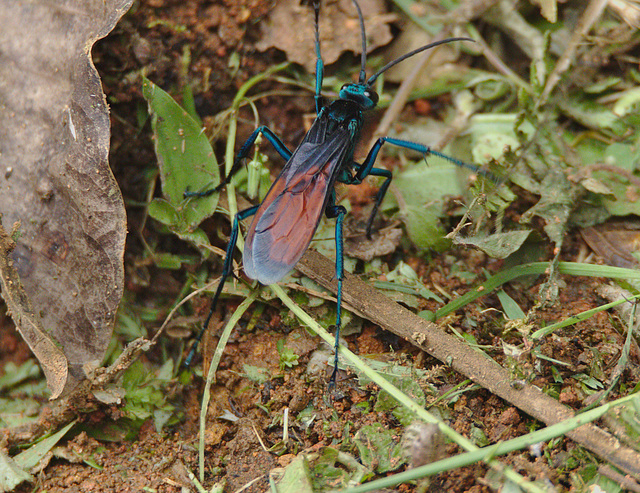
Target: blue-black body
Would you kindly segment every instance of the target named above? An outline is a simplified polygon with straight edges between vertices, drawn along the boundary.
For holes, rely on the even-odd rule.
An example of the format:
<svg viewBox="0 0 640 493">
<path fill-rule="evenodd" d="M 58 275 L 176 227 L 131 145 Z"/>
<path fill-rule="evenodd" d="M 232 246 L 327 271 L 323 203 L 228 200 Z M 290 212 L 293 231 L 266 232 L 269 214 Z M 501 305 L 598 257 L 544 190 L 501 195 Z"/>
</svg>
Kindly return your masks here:
<svg viewBox="0 0 640 493">
<path fill-rule="evenodd" d="M 330 382 L 334 384 L 337 370 L 339 338 L 341 323 L 343 266 L 343 246 L 342 227 L 346 209 L 335 204 L 335 183 L 359 184 L 369 175 L 384 177 L 367 224 L 367 235 L 370 236 L 372 223 L 392 179 L 391 171 L 373 167 L 382 144 L 388 143 L 422 153 L 425 157 L 430 154 L 438 155 L 460 166 L 475 167 L 441 154 L 421 144 L 385 137 L 378 139 L 362 163 L 354 162 L 354 150 L 360 138 L 365 112 L 376 107 L 378 96 L 371 87 L 379 75 L 392 66 L 409 57 L 437 45 L 468 38 L 451 38 L 426 45 L 391 62 L 367 79 L 365 74 L 366 48 L 364 25 L 360 9 L 356 1 L 352 0 L 360 19 L 363 53 L 359 81 L 343 85 L 338 98 L 327 106 L 322 105 L 321 91 L 323 76 L 323 64 L 320 52 L 318 25 L 319 3 L 314 3 L 316 50 L 316 86 L 315 97 L 317 117 L 298 147 L 292 153 L 268 127 L 261 127 L 255 130 L 239 150 L 229 174 L 216 188 L 202 192 L 185 192 L 185 197 L 201 197 L 220 191 L 240 168 L 259 135 L 263 135 L 287 162 L 260 205 L 239 212 L 234 218 L 220 281 L 211 302 L 211 308 L 196 342 L 200 339 L 210 320 L 222 291 L 225 280 L 231 274 L 232 256 L 238 237 L 240 221 L 254 215 L 247 232 L 243 254 L 244 270 L 247 276 L 266 285 L 278 282 L 292 269 L 308 248 L 323 214 L 335 219 L 337 302 L 334 370 Z M 194 346 L 186 364 L 193 355 Z"/>
</svg>

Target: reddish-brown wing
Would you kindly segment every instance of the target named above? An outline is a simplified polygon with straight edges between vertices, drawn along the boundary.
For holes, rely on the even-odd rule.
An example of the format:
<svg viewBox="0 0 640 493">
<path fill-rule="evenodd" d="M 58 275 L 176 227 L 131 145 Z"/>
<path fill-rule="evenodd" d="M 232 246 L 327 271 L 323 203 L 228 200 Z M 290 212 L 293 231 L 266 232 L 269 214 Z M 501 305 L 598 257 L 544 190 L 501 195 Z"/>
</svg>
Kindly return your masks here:
<svg viewBox="0 0 640 493">
<path fill-rule="evenodd" d="M 338 129 L 322 142 L 316 143 L 305 141 L 296 149 L 269 191 L 254 217 L 246 236 L 243 259 L 245 273 L 250 277 L 266 285 L 278 282 L 291 270 L 302 256 L 311 242 L 327 203 L 338 172 L 346 158 L 351 159 L 350 140 L 350 132 L 346 129 Z"/>
</svg>

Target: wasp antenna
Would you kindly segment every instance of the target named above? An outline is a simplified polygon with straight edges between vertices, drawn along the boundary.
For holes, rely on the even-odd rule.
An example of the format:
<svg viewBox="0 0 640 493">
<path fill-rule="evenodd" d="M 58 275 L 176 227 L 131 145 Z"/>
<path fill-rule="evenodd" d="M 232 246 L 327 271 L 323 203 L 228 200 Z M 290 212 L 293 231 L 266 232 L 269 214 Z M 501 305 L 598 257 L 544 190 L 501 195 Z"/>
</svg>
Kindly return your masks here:
<svg viewBox="0 0 640 493">
<path fill-rule="evenodd" d="M 367 50 L 366 43 L 366 37 L 365 26 L 362 12 L 360 7 L 356 0 L 351 0 L 356 8 L 358 15 L 360 24 L 361 36 L 362 53 L 361 54 L 361 67 L 359 77 L 359 83 L 364 85 L 366 78 L 366 54 Z"/>
<path fill-rule="evenodd" d="M 316 82 L 315 99 L 316 111 L 319 115 L 322 107 L 322 98 L 321 94 L 322 90 L 322 84 L 324 76 L 324 68 L 320 46 L 319 23 L 320 1 L 318 0 L 313 2 L 313 6 L 315 15 L 315 40 L 316 62 Z"/>
<path fill-rule="evenodd" d="M 440 45 L 458 41 L 470 41 L 475 42 L 473 39 L 464 37 L 456 37 L 452 38 L 448 38 L 443 40 L 436 41 L 421 47 L 410 52 L 388 63 L 384 67 L 374 74 L 367 80 L 366 85 L 371 87 L 377 78 L 385 71 L 399 63 L 417 54 Z"/>
<path fill-rule="evenodd" d="M 313 5 L 315 16 L 315 45 L 316 57 L 321 60 L 320 44 L 319 27 L 319 22 L 320 2 L 316 0 Z"/>
</svg>

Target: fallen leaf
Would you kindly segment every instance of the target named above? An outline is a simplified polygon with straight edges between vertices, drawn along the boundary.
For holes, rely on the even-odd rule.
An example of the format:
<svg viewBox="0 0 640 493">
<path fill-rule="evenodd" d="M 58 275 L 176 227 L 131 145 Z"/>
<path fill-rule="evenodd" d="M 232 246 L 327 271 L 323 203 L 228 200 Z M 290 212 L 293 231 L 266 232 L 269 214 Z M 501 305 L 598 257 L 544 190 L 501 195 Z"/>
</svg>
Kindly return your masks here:
<svg viewBox="0 0 640 493">
<path fill-rule="evenodd" d="M 40 362 L 47 379 L 48 386 L 54 398 L 61 395 L 68 377 L 68 362 L 63 352 L 58 346 L 55 339 L 46 330 L 42 325 L 40 317 L 36 314 L 24 289 L 10 256 L 16 245 L 9 235 L 0 224 L 0 284 L 2 288 L 2 295 L 10 310 L 11 315 L 18 329 Z"/>
<path fill-rule="evenodd" d="M 41 340 L 39 330 L 44 331 L 64 353 L 69 367 L 65 390 L 70 390 L 86 375 L 86 371 L 100 364 L 110 339 L 117 307 L 123 292 L 123 255 L 126 232 L 126 217 L 122 197 L 108 164 L 110 129 L 108 109 L 99 77 L 89 55 L 93 44 L 108 33 L 131 5 L 132 0 L 77 0 L 63 3 L 40 1 L 0 3 L 0 155 L 2 160 L 0 178 L 0 210 L 5 228 L 20 221 L 21 227 L 11 259 L 32 307 L 34 318 L 21 316 L 26 303 L 14 306 L 15 296 L 3 289 L 3 295 L 20 329 L 36 354 L 44 368 L 59 364 L 42 360 L 43 354 L 32 344 Z M 58 374 L 55 383 L 48 379 L 54 396 L 60 393 Z M 34 329 L 35 318 L 39 318 L 44 329 Z M 10 280 L 4 271 L 3 282 Z"/>
<path fill-rule="evenodd" d="M 390 229 L 381 230 L 372 234 L 372 238 L 368 239 L 364 234 L 358 237 L 346 239 L 344 246 L 344 253 L 350 257 L 366 261 L 369 261 L 376 257 L 380 257 L 394 252 L 398 246 L 403 235 L 403 230 L 400 228 L 388 228 Z"/>
<path fill-rule="evenodd" d="M 609 223 L 581 229 L 580 232 L 584 240 L 598 256 L 602 258 L 605 263 L 612 266 L 636 269 L 640 263 L 637 256 L 640 251 L 640 226 L 637 221 L 629 220 Z"/>
<path fill-rule="evenodd" d="M 285 52 L 289 61 L 302 65 L 310 72 L 315 72 L 316 62 L 314 39 L 314 10 L 308 5 L 301 5 L 297 2 L 278 2 L 270 14 L 269 18 L 264 24 L 261 40 L 255 46 L 261 52 L 273 47 Z M 343 52 L 348 51 L 359 54 L 362 50 L 358 16 L 351 0 L 323 1 L 320 12 L 319 27 L 322 58 L 326 65 L 335 62 Z M 396 19 L 394 14 L 386 14 L 383 1 L 379 0 L 363 0 L 359 2 L 365 22 L 367 38 L 367 50 L 371 51 L 387 44 L 393 39 L 388 24 Z"/>
</svg>

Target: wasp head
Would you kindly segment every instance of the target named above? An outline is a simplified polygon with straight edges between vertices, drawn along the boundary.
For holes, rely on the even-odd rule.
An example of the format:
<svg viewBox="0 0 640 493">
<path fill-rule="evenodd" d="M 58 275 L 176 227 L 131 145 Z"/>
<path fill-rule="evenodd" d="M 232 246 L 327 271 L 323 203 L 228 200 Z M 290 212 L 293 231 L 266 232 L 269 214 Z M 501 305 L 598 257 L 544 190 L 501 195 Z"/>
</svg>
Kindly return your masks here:
<svg viewBox="0 0 640 493">
<path fill-rule="evenodd" d="M 378 94 L 367 85 L 356 83 L 349 83 L 344 85 L 343 85 L 339 93 L 340 99 L 350 100 L 358 104 L 365 110 L 373 109 L 377 104 L 379 99 Z"/>
</svg>

